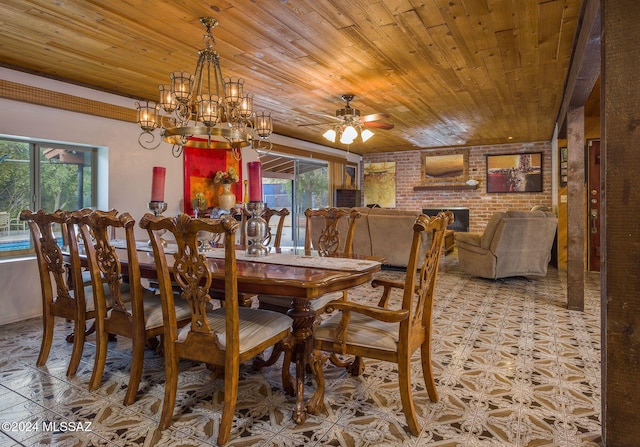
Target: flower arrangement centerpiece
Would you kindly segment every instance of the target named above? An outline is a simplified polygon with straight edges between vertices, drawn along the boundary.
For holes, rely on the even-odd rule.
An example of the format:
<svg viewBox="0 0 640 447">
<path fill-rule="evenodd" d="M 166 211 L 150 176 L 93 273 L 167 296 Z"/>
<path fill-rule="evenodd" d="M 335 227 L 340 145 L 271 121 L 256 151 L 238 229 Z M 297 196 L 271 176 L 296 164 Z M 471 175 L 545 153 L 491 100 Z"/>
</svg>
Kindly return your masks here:
<svg viewBox="0 0 640 447">
<path fill-rule="evenodd" d="M 215 174 L 214 181 L 216 183 L 228 184 L 235 183 L 239 181 L 239 175 L 234 167 L 229 167 L 228 171 L 219 171 Z"/>
</svg>

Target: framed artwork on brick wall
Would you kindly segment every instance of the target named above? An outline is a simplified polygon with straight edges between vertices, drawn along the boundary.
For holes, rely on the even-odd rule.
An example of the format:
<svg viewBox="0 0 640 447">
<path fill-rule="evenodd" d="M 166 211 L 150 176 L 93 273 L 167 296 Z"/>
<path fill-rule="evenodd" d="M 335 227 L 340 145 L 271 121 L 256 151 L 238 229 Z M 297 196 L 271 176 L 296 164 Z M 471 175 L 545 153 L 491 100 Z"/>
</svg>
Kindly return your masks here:
<svg viewBox="0 0 640 447">
<path fill-rule="evenodd" d="M 444 184 L 442 185 L 459 184 L 464 184 L 468 179 L 468 149 L 454 149 L 452 150 L 444 150 L 426 151 L 421 153 L 421 184 L 425 185 Z"/>
<path fill-rule="evenodd" d="M 536 152 L 534 153 L 525 153 L 494 155 L 486 155 L 487 189 L 487 193 L 512 193 L 543 192 L 542 161 L 542 152 Z"/>
</svg>

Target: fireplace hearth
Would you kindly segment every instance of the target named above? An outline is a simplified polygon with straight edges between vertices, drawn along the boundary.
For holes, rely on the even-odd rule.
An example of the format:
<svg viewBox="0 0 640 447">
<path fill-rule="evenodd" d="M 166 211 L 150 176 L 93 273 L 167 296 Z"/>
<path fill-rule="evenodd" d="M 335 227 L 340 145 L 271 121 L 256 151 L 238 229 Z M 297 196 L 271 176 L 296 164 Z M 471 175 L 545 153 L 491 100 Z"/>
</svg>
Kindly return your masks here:
<svg viewBox="0 0 640 447">
<path fill-rule="evenodd" d="M 426 215 L 431 216 L 436 216 L 440 212 L 445 211 L 449 211 L 453 212 L 454 216 L 454 222 L 447 228 L 454 231 L 463 232 L 469 232 L 469 209 L 462 207 L 448 207 L 446 208 L 423 208 L 422 212 Z"/>
</svg>

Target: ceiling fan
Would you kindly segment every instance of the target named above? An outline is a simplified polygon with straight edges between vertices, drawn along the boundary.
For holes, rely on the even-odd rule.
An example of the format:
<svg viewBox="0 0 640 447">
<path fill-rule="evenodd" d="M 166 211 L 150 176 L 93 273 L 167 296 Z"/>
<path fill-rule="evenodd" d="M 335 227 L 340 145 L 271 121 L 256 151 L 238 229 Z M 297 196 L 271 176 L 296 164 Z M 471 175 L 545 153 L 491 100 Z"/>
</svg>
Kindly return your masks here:
<svg viewBox="0 0 640 447">
<path fill-rule="evenodd" d="M 329 141 L 334 142 L 338 139 L 341 144 L 351 144 L 359 135 L 363 143 L 375 134 L 369 128 L 388 130 L 394 128 L 394 125 L 386 122 L 381 121 L 390 118 L 390 115 L 386 113 L 377 113 L 361 116 L 359 109 L 353 108 L 349 105 L 355 95 L 349 94 L 340 95 L 346 104 L 343 108 L 335 110 L 335 118 L 338 122 L 335 127 L 326 131 L 323 135 Z"/>
</svg>

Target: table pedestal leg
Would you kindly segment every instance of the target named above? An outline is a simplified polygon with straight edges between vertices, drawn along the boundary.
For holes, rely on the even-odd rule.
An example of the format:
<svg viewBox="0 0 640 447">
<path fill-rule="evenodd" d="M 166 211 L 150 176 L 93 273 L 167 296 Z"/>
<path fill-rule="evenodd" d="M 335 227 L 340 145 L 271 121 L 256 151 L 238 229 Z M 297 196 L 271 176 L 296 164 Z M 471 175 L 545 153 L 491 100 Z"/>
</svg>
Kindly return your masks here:
<svg viewBox="0 0 640 447">
<path fill-rule="evenodd" d="M 311 338 L 313 325 L 315 318 L 314 312 L 312 311 L 306 298 L 294 298 L 292 308 L 287 314 L 294 319 L 293 328 L 294 345 L 293 348 L 293 358 L 296 363 L 296 377 L 295 388 L 297 400 L 293 415 L 293 419 L 297 424 L 301 424 L 305 422 L 307 414 L 304 399 L 304 389 L 308 348 Z"/>
</svg>

